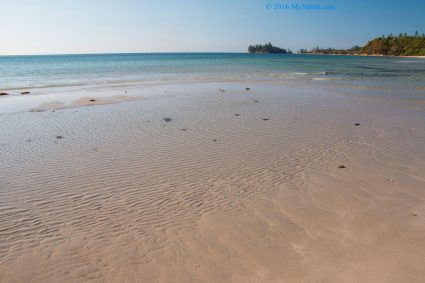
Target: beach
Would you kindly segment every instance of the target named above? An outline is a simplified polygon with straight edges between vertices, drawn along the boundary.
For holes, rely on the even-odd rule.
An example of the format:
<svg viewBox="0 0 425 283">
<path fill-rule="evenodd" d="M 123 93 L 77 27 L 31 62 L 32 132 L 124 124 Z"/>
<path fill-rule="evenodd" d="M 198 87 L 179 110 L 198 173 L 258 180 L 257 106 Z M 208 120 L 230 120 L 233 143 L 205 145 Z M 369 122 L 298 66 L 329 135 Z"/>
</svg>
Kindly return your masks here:
<svg viewBox="0 0 425 283">
<path fill-rule="evenodd" d="M 0 156 L 0 282 L 422 282 L 425 277 L 425 141 L 425 110 L 423 81 L 417 81 L 400 90 L 394 78 L 359 81 L 331 74 L 326 70 L 314 70 L 307 74 L 294 71 L 277 76 L 273 69 L 268 77 L 238 76 L 216 78 L 210 74 L 191 80 L 143 83 L 117 83 L 99 88 L 75 89 L 75 85 L 66 85 L 67 90 L 46 88 L 31 89 L 28 96 L 18 95 L 12 86 L 6 89 L 11 95 L 0 98 Z"/>
</svg>

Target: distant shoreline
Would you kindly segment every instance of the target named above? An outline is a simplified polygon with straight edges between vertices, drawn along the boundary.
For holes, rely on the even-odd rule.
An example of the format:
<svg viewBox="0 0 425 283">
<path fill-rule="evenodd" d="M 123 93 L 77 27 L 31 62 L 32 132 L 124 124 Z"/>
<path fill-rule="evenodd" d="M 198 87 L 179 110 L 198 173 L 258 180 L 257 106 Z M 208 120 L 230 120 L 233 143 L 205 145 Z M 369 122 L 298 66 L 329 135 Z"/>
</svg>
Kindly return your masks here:
<svg viewBox="0 0 425 283">
<path fill-rule="evenodd" d="M 294 55 L 313 55 L 332 56 L 345 56 L 364 57 L 384 57 L 403 58 L 414 58 L 425 59 L 425 56 L 407 56 L 383 55 L 378 55 L 360 54 L 333 54 L 315 53 L 294 53 Z"/>
<path fill-rule="evenodd" d="M 310 54 L 333 55 L 373 56 L 400 57 L 425 58 L 425 34 L 419 35 L 417 30 L 414 35 L 400 34 L 397 37 L 391 34 L 387 36 L 378 37 L 369 41 L 364 47 L 356 45 L 348 49 L 322 48 L 318 46 L 309 50 L 303 48 L 298 50 L 297 54 Z M 249 53 L 294 53 L 288 50 L 275 46 L 269 43 L 263 45 L 259 44 L 255 45 L 251 45 L 247 48 Z"/>
</svg>

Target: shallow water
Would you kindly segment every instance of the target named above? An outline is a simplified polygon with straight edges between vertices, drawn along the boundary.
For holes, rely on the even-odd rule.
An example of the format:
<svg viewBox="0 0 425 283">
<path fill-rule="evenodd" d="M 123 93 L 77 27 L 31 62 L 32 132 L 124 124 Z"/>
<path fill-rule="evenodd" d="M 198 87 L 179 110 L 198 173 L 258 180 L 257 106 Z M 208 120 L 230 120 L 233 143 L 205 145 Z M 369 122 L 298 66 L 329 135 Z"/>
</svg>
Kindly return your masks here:
<svg viewBox="0 0 425 283">
<path fill-rule="evenodd" d="M 0 90 L 17 95 L 24 91 L 29 91 L 34 94 L 57 94 L 74 90 L 93 89 L 115 87 L 126 87 L 134 85 L 159 84 L 181 82 L 229 80 L 263 80 L 286 81 L 298 80 L 307 81 L 318 84 L 342 84 L 346 85 L 384 87 L 393 91 L 406 91 L 405 95 L 418 98 L 418 92 L 422 92 L 419 96 L 423 97 L 423 90 L 425 86 L 425 60 L 413 58 L 364 57 L 340 56 L 300 55 L 222 53 L 172 53 L 168 54 L 109 54 L 87 55 L 25 56 L 0 56 Z"/>
</svg>

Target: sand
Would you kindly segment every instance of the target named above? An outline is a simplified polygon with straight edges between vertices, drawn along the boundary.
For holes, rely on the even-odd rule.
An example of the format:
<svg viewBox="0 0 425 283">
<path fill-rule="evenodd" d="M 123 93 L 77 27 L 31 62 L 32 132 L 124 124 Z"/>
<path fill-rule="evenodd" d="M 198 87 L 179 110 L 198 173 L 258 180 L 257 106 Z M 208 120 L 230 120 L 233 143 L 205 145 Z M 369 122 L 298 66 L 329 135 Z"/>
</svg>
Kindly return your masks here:
<svg viewBox="0 0 425 283">
<path fill-rule="evenodd" d="M 383 96 L 357 95 L 350 90 L 302 85 L 292 86 L 258 83 L 204 83 L 182 86 L 166 86 L 167 95 L 148 99 L 124 99 L 112 104 L 108 98 L 98 105 L 87 103 L 87 97 L 74 103 L 56 105 L 72 105 L 55 111 L 29 112 L 39 104 L 27 107 L 27 111 L 0 114 L 1 130 L 0 143 L 0 282 L 422 282 L 425 277 L 425 131 L 423 106 L 408 100 L 388 100 Z M 131 96 L 139 92 L 132 89 Z M 140 89 L 140 97 L 146 97 Z"/>
</svg>

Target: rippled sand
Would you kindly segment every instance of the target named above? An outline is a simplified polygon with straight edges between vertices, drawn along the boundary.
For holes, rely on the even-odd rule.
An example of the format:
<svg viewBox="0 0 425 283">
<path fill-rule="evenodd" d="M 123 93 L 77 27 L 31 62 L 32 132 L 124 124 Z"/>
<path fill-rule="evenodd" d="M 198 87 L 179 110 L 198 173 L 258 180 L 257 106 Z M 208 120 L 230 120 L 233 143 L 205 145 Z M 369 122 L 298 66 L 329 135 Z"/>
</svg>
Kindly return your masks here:
<svg viewBox="0 0 425 283">
<path fill-rule="evenodd" d="M 86 103 L 55 111 L 0 113 L 1 130 L 0 141 L 0 282 L 422 282 L 425 277 L 425 129 L 423 109 L 413 108 L 410 101 L 388 101 L 379 95 L 369 97 L 306 86 L 292 87 L 270 84 L 212 83 L 180 87 L 167 86 L 168 96 L 88 107 Z"/>
</svg>

